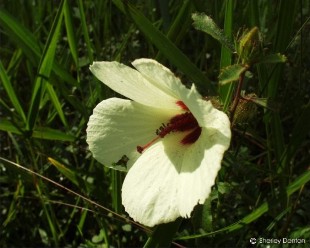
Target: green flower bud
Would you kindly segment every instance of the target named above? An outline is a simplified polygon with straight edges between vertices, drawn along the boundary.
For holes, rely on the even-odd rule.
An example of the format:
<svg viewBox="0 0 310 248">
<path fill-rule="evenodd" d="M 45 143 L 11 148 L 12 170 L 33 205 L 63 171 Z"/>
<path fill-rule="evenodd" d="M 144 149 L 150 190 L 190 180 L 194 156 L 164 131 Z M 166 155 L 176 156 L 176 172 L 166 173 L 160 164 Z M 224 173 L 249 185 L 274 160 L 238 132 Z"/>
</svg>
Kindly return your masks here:
<svg viewBox="0 0 310 248">
<path fill-rule="evenodd" d="M 249 31 L 245 31 L 240 38 L 237 50 L 239 55 L 241 58 L 243 62 L 243 64 L 247 64 L 251 63 L 251 61 L 257 54 L 260 42 L 259 31 L 259 30 L 256 26 Z"/>
</svg>

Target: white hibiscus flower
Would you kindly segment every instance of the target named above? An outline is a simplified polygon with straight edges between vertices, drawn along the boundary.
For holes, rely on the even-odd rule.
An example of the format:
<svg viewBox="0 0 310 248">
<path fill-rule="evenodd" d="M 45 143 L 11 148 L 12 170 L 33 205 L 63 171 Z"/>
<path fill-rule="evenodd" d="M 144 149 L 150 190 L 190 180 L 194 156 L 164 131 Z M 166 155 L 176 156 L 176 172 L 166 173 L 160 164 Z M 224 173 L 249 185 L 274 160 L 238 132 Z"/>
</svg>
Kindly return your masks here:
<svg viewBox="0 0 310 248">
<path fill-rule="evenodd" d="M 136 70 L 117 62 L 95 62 L 89 67 L 93 74 L 101 81 L 115 91 L 130 99 L 111 98 L 103 101 L 96 106 L 88 123 L 87 134 L 87 141 L 94 158 L 106 166 L 128 171 L 122 187 L 122 202 L 129 215 L 136 221 L 151 227 L 158 224 L 171 222 L 180 217 L 190 217 L 193 208 L 198 204 L 203 204 L 209 195 L 220 167 L 224 152 L 229 148 L 231 135 L 229 118 L 224 113 L 214 108 L 210 101 L 203 100 L 194 85 L 188 90 L 171 71 L 154 60 L 148 59 L 137 59 L 132 63 Z M 125 155 L 128 160 L 126 168 L 116 164 Z"/>
</svg>

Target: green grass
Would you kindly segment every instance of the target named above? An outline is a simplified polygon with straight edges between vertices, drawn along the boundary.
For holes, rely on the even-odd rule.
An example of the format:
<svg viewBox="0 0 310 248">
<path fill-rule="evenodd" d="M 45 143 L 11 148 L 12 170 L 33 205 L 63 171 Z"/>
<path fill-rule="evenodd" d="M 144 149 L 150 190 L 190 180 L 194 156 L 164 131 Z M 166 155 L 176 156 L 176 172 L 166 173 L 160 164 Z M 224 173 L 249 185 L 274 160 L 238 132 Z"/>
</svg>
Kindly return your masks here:
<svg viewBox="0 0 310 248">
<path fill-rule="evenodd" d="M 309 15 L 310 7 L 307 1 L 284 0 L 274 1 L 263 0 L 259 1 L 153 1 L 123 1 L 119 0 L 69 1 L 6 1 L 0 3 L 0 135 L 1 228 L 0 247 L 111 247 L 159 247 L 171 243 L 187 247 L 248 247 L 250 237 L 281 238 L 306 238 L 310 243 L 309 210 L 310 191 L 306 184 L 310 181 L 309 130 L 310 123 L 309 82 Z M 136 58 L 147 57 L 156 59 L 170 68 L 188 85 L 195 83 L 203 95 L 219 96 L 227 113 L 233 100 L 236 83 L 218 86 L 218 77 L 222 68 L 237 62 L 237 56 L 212 37 L 193 28 L 191 16 L 196 12 L 209 14 L 231 42 L 245 30 L 257 26 L 260 30 L 263 41 L 262 54 L 283 53 L 288 59 L 286 63 L 257 64 L 251 67 L 251 78 L 245 77 L 242 89 L 247 93 L 255 93 L 258 97 L 268 99 L 268 108 L 257 107 L 257 111 L 245 122 L 234 126 L 231 147 L 226 153 L 217 181 L 210 197 L 203 206 L 198 206 L 191 220 L 180 220 L 151 230 L 131 221 L 126 214 L 121 204 L 120 189 L 125 174 L 104 167 L 92 158 L 86 143 L 86 127 L 88 119 L 97 103 L 116 94 L 92 77 L 88 67 L 94 60 L 116 60 L 128 64 Z M 252 247 L 264 247 L 259 244 Z"/>
</svg>

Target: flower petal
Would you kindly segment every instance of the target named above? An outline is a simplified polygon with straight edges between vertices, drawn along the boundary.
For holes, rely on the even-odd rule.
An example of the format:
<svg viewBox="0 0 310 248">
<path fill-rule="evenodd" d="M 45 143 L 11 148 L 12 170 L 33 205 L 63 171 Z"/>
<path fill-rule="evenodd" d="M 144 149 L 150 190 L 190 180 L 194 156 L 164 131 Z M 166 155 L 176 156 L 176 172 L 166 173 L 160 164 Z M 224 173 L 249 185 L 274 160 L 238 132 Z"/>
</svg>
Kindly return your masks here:
<svg viewBox="0 0 310 248">
<path fill-rule="evenodd" d="M 173 221 L 179 217 L 183 217 L 188 218 L 197 204 L 203 204 L 209 195 L 220 167 L 224 152 L 228 148 L 229 144 L 230 138 L 223 135 L 220 131 L 216 132 L 210 132 L 203 127 L 200 137 L 194 144 L 188 145 L 182 145 L 180 142 L 185 133 L 175 133 L 167 135 L 165 138 L 153 145 L 143 153 L 129 171 L 123 184 L 122 193 L 122 199 L 125 209 L 134 220 L 150 227 L 156 225 Z"/>
<path fill-rule="evenodd" d="M 145 144 L 156 136 L 155 132 L 162 124 L 167 122 L 172 114 L 170 110 L 153 108 L 128 100 L 115 98 L 111 98 L 101 102 L 96 106 L 88 123 L 87 132 L 87 141 L 90 150 L 93 154 L 94 158 L 104 165 L 116 168 L 111 164 L 118 162 L 125 154 L 129 159 L 126 167 L 130 167 L 140 155 L 136 150 L 136 146 Z M 125 170 L 125 167 L 117 167 L 117 169 Z"/>
<path fill-rule="evenodd" d="M 206 127 L 210 132 L 219 130 L 225 137 L 225 145 L 229 146 L 230 139 L 231 137 L 231 133 L 230 122 L 228 117 L 225 113 L 214 108 L 211 102 L 203 99 L 202 98 L 196 89 L 195 85 L 192 85 L 191 89 L 187 92 L 182 92 L 181 99 L 189 109 L 196 119 L 200 127 Z M 226 144 L 227 142 L 228 140 L 228 144 Z"/>
<path fill-rule="evenodd" d="M 199 139 L 193 144 L 186 149 L 180 173 L 179 180 L 178 203 L 180 215 L 184 217 L 189 217 L 195 205 L 199 204 L 203 204 L 208 197 L 211 191 L 211 187 L 214 185 L 217 174 L 221 167 L 221 163 L 224 153 L 229 147 L 230 138 L 225 136 L 219 131 L 213 131 L 211 132 L 205 128 L 203 128 Z"/>
<path fill-rule="evenodd" d="M 147 59 L 143 58 L 144 59 L 138 59 L 132 62 L 133 66 L 143 75 L 143 77 L 154 85 L 174 98 L 180 99 L 180 92 L 184 92 L 189 91 L 181 82 L 179 78 L 178 78 L 167 68 L 161 64 L 156 61 L 151 59 Z"/>
<path fill-rule="evenodd" d="M 136 221 L 150 227 L 162 223 L 167 223 L 173 221 L 180 216 L 177 197 L 178 195 L 179 168 L 175 166 L 165 152 L 165 143 L 172 138 L 175 134 L 170 134 L 162 140 L 153 145 L 146 150 L 144 152 L 128 172 L 124 181 L 122 189 L 122 202 L 127 213 Z M 177 153 L 181 150 L 176 148 L 174 151 L 173 160 L 176 164 L 180 164 L 183 157 L 181 153 Z M 173 145 L 174 142 L 169 142 Z"/>
<path fill-rule="evenodd" d="M 94 62 L 90 67 L 90 69 L 95 76 L 101 81 L 109 87 L 115 91 L 139 103 L 149 106 L 160 108 L 177 109 L 175 102 L 177 101 L 170 93 L 159 89 L 156 84 L 155 86 L 153 81 L 149 81 L 144 78 L 138 71 L 123 64 L 114 61 L 112 62 L 107 62 Z M 153 72 L 155 73 L 161 73 L 160 68 Z"/>
</svg>

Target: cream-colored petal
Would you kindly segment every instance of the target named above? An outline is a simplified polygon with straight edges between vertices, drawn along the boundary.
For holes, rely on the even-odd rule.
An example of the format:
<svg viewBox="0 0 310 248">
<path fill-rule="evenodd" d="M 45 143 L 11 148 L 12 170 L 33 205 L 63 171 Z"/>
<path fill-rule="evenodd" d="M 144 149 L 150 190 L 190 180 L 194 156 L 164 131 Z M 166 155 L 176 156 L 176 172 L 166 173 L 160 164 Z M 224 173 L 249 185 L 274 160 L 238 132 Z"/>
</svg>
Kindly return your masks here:
<svg viewBox="0 0 310 248">
<path fill-rule="evenodd" d="M 230 122 L 228 116 L 224 112 L 220 111 L 213 107 L 212 103 L 203 99 L 202 98 L 196 89 L 194 84 L 188 92 L 182 92 L 181 100 L 184 102 L 199 123 L 199 126 L 207 128 L 209 131 L 207 132 L 214 132 L 211 130 L 218 130 L 226 137 L 230 140 L 231 134 Z"/>
<path fill-rule="evenodd" d="M 168 157 L 165 151 L 168 139 L 170 144 L 175 144 L 175 135 L 170 135 L 153 145 L 143 153 L 129 171 L 124 181 L 122 189 L 122 202 L 127 213 L 136 221 L 150 227 L 163 223 L 167 223 L 173 221 L 180 216 L 178 202 L 179 168 L 172 163 L 172 161 L 176 164 L 181 164 L 182 162 L 183 156 L 180 149 L 173 149 L 174 153 Z"/>
<path fill-rule="evenodd" d="M 143 58 L 144 59 L 138 59 L 132 62 L 133 65 L 143 76 L 148 81 L 155 85 L 160 89 L 173 97 L 173 98 L 180 99 L 180 91 L 189 91 L 181 82 L 179 78 L 178 78 L 167 68 L 161 64 L 156 61 L 151 59 L 147 59 Z"/>
<path fill-rule="evenodd" d="M 180 181 L 180 194 L 179 193 L 180 212 L 182 216 L 189 216 L 193 208 L 193 204 L 201 203 L 202 204 L 208 196 L 215 179 L 218 171 L 220 168 L 224 152 L 229 148 L 231 137 L 231 131 L 229 118 L 225 113 L 214 108 L 210 101 L 206 101 L 201 98 L 194 85 L 193 85 L 190 91 L 183 94 L 181 98 L 182 100 L 190 110 L 202 128 L 202 132 L 198 140 L 190 146 L 184 154 L 184 162 L 182 166 Z M 192 191 L 193 193 L 189 195 L 186 189 Z M 200 166 L 196 167 L 198 163 Z"/>
<path fill-rule="evenodd" d="M 217 174 L 221 167 L 221 163 L 224 153 L 229 148 L 230 138 L 225 136 L 219 131 L 209 132 L 207 129 L 203 128 L 199 139 L 193 144 L 188 147 L 185 152 L 179 178 L 178 204 L 181 217 L 189 217 L 195 205 L 199 204 L 203 204 L 208 197 L 211 191 L 211 188 L 214 184 Z"/>
<path fill-rule="evenodd" d="M 170 93 L 158 88 L 153 81 L 149 81 L 141 75 L 141 73 L 136 70 L 125 65 L 114 61 L 112 62 L 94 62 L 90 67 L 90 69 L 95 76 L 101 81 L 109 87 L 115 91 L 139 103 L 149 106 L 159 108 L 177 109 L 178 107 L 175 103 L 177 100 Z M 160 68 L 156 68 L 158 70 L 153 73 L 161 73 Z"/>
<path fill-rule="evenodd" d="M 145 151 L 129 171 L 124 182 L 122 192 L 122 199 L 125 209 L 134 220 L 148 226 L 152 226 L 173 221 L 179 217 L 189 218 L 196 204 L 203 204 L 209 195 L 220 167 L 224 152 L 229 148 L 230 137 L 224 135 L 218 130 L 208 130 L 202 127 L 202 132 L 198 140 L 193 144 L 182 145 L 181 141 L 185 134 L 183 133 L 173 133 L 168 135 Z"/>
<path fill-rule="evenodd" d="M 135 148 L 139 145 L 143 146 L 156 136 L 155 132 L 162 124 L 167 122 L 174 113 L 169 110 L 153 108 L 128 100 L 116 98 L 111 98 L 101 102 L 96 106 L 88 123 L 87 132 L 87 143 L 89 144 L 89 148 L 96 160 L 107 166 L 113 167 L 112 164 L 119 161 L 125 154 L 129 159 L 127 166 L 131 166 L 140 155 Z M 117 167 L 117 169 L 127 169 L 122 167 Z"/>
<path fill-rule="evenodd" d="M 137 59 L 132 63 L 137 70 L 150 82 L 155 85 L 163 91 L 182 102 L 188 107 L 193 114 L 197 120 L 201 127 L 206 127 L 218 129 L 221 129 L 222 131 L 227 137 L 230 136 L 230 126 L 228 117 L 221 111 L 215 109 L 210 101 L 205 101 L 201 96 L 196 89 L 195 85 L 192 85 L 191 89 L 187 89 L 181 82 L 169 69 L 165 67 L 161 64 L 154 60 L 150 59 Z"/>
</svg>

